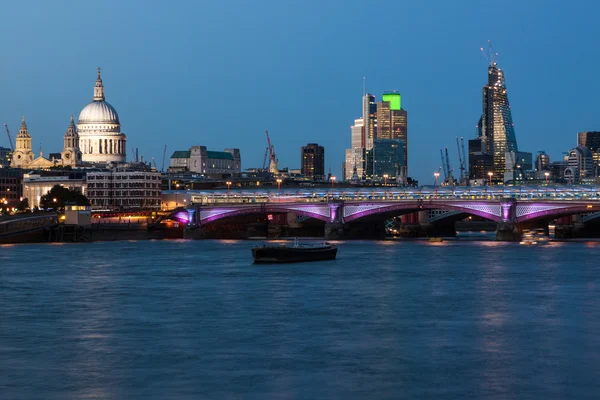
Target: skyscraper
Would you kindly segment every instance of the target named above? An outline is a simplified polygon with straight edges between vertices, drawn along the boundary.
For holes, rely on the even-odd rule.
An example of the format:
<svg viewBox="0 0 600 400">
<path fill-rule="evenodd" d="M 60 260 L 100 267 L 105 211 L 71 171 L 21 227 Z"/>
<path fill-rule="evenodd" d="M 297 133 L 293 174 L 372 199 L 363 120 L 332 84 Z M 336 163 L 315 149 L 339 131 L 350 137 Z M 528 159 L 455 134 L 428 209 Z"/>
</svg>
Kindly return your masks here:
<svg viewBox="0 0 600 400">
<path fill-rule="evenodd" d="M 373 146 L 373 141 L 377 136 L 377 106 L 375 102 L 375 96 L 367 93 L 363 97 L 363 136 L 362 143 L 360 147 L 365 148 L 370 150 Z"/>
<path fill-rule="evenodd" d="M 600 166 L 600 131 L 589 131 L 585 132 L 578 132 L 578 146 L 588 147 L 591 150 L 595 166 L 597 167 Z"/>
<path fill-rule="evenodd" d="M 301 173 L 307 178 L 313 180 L 322 180 L 325 178 L 324 155 L 324 147 L 314 143 L 310 143 L 301 148 Z"/>
<path fill-rule="evenodd" d="M 518 149 L 512 116 L 507 94 L 504 73 L 493 59 L 488 68 L 488 80 L 487 85 L 483 87 L 483 98 L 482 105 L 483 111 L 478 128 L 479 139 L 482 141 L 482 152 L 492 155 L 493 159 L 493 179 L 497 181 L 502 181 L 504 176 L 507 152 L 517 152 Z"/>
<path fill-rule="evenodd" d="M 407 176 L 408 153 L 407 120 L 407 111 L 401 108 L 401 95 L 397 91 L 383 94 L 381 102 L 377 103 L 377 124 L 376 139 L 383 140 L 401 140 L 404 145 L 404 153 L 401 168 L 399 174 L 405 177 Z"/>
<path fill-rule="evenodd" d="M 355 167 L 358 176 L 362 178 L 364 169 L 364 160 L 362 155 L 364 154 L 364 123 L 363 118 L 357 118 L 351 128 L 351 148 L 346 149 L 345 166 L 345 174 L 343 174 L 342 179 L 349 180 L 352 178 Z"/>
</svg>

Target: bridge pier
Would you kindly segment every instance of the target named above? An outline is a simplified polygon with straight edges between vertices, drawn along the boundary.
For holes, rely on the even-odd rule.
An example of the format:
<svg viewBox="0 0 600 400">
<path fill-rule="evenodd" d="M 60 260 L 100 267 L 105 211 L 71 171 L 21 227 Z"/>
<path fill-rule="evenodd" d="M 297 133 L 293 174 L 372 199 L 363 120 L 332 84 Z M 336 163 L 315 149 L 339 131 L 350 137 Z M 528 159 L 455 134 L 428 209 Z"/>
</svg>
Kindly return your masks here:
<svg viewBox="0 0 600 400">
<path fill-rule="evenodd" d="M 501 207 L 502 221 L 497 223 L 496 234 L 496 241 L 508 241 L 510 242 L 521 241 L 522 235 L 522 226 L 517 222 L 516 215 L 516 205 L 517 203 L 515 199 L 508 199 L 500 203 Z"/>
</svg>

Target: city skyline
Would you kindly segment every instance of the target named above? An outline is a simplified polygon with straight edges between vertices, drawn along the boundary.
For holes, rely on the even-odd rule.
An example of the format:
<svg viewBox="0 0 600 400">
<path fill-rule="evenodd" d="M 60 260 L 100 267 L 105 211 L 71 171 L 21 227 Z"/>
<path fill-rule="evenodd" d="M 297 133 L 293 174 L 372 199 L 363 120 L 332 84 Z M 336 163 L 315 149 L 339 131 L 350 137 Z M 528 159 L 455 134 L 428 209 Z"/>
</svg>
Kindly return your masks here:
<svg viewBox="0 0 600 400">
<path fill-rule="evenodd" d="M 130 147 L 138 147 L 145 160 L 160 159 L 165 142 L 171 151 L 200 144 L 212 148 L 240 147 L 244 168 L 260 166 L 264 151 L 264 129 L 270 131 L 282 167 L 299 168 L 297 150 L 306 143 L 317 142 L 327 150 L 326 168 L 338 176 L 349 142 L 348 127 L 360 114 L 363 79 L 366 75 L 368 92 L 378 94 L 397 89 L 411 113 L 409 175 L 428 185 L 439 164 L 439 149 L 459 135 L 472 140 L 481 107 L 481 87 L 485 82 L 486 62 L 477 51 L 490 38 L 499 54 L 499 63 L 507 74 L 512 109 L 521 148 L 534 153 L 544 149 L 555 162 L 563 152 L 576 145 L 577 132 L 596 130 L 592 64 L 583 49 L 591 48 L 591 15 L 549 1 L 541 11 L 534 5 L 509 2 L 499 9 L 469 1 L 454 7 L 439 1 L 433 14 L 423 5 L 401 6 L 390 2 L 386 16 L 364 8 L 359 2 L 343 2 L 345 19 L 338 20 L 338 7 L 309 4 L 279 4 L 266 1 L 255 7 L 236 2 L 235 11 L 222 5 L 184 5 L 177 11 L 167 5 L 144 9 L 113 2 L 92 5 L 72 3 L 56 8 L 40 2 L 33 10 L 19 4 L 6 5 L 7 21 L 0 29 L 9 38 L 18 31 L 17 40 L 1 44 L 6 59 L 18 61 L 5 63 L 0 81 L 4 96 L 0 100 L 0 123 L 8 123 L 14 138 L 22 115 L 26 115 L 36 149 L 42 144 L 46 152 L 60 151 L 60 140 L 65 128 L 65 116 L 78 115 L 81 105 L 91 102 L 89 83 L 97 66 L 102 67 L 111 103 L 119 110 Z M 380 34 L 389 36 L 386 61 L 362 60 L 339 69 L 339 62 L 365 43 L 354 23 L 365 20 L 372 22 Z M 99 45 L 84 45 L 89 39 L 72 36 L 73 31 L 89 32 L 86 20 L 77 17 L 91 13 L 120 27 L 118 32 L 103 31 Z M 493 11 L 498 19 L 511 17 L 515 33 L 477 18 Z M 236 118 L 231 118 L 227 108 L 218 104 L 236 103 Z M 391 25 L 393 13 L 402 10 L 402 23 Z M 561 54 L 559 58 L 540 61 L 542 54 Z M 547 112 L 555 107 L 561 114 L 548 119 Z M 190 22 L 199 17 L 206 23 L 196 26 Z M 0 146 L 8 147 L 6 136 L 1 135 Z M 250 24 L 244 19 L 249 15 L 259 18 Z M 338 21 L 335 27 L 317 21 Z M 384 48 L 372 43 L 375 54 Z M 395 42 L 390 38 L 400 36 L 404 40 Z M 457 18 L 443 17 L 449 11 Z M 316 108 L 329 112 L 310 113 Z M 553 82 L 540 88 L 539 82 Z M 210 38 L 228 31 L 216 40 Z M 284 37 L 274 39 L 281 30 Z"/>
</svg>

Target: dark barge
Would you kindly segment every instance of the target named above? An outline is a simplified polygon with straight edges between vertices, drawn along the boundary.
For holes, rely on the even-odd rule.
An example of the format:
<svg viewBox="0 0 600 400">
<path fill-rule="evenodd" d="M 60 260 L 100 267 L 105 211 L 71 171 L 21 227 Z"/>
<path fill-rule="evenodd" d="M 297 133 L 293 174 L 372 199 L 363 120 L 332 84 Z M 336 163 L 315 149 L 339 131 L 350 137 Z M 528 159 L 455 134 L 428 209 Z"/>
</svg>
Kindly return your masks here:
<svg viewBox="0 0 600 400">
<path fill-rule="evenodd" d="M 254 263 L 291 263 L 316 261 L 333 260 L 336 258 L 337 248 L 334 244 L 327 243 L 319 244 L 298 244 L 297 239 L 292 246 L 282 245 L 265 245 L 252 248 L 252 252 Z"/>
</svg>

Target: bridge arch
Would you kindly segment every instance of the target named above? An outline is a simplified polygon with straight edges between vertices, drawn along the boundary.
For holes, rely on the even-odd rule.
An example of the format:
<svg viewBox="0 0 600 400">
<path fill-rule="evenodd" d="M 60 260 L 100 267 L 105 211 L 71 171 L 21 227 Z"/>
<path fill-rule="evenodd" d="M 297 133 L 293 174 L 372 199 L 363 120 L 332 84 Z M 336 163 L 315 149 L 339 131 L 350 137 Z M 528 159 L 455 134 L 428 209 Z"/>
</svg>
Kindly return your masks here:
<svg viewBox="0 0 600 400">
<path fill-rule="evenodd" d="M 237 207 L 222 207 L 206 209 L 196 209 L 200 214 L 200 223 L 204 224 L 216 221 L 221 219 L 238 216 L 254 214 L 269 214 L 286 213 L 291 212 L 300 215 L 317 219 L 326 222 L 330 222 L 331 211 L 327 203 L 315 205 L 311 204 L 303 205 L 294 204 L 286 205 L 279 205 L 267 204 Z"/>
<path fill-rule="evenodd" d="M 377 203 L 365 204 L 354 204 L 348 203 L 344 205 L 344 221 L 347 222 L 355 221 L 368 216 L 397 212 L 400 214 L 436 209 L 446 209 L 462 213 L 479 216 L 495 222 L 502 221 L 501 214 L 502 210 L 500 205 L 490 204 L 473 204 L 473 202 L 465 204 L 457 202 L 450 202 L 446 203 L 438 202 L 416 202 L 412 203 L 378 204 Z"/>
<path fill-rule="evenodd" d="M 582 203 L 566 204 L 563 202 L 560 204 L 547 204 L 541 205 L 522 203 L 516 205 L 516 218 L 517 222 L 533 221 L 543 219 L 553 219 L 571 215 L 594 212 L 599 210 L 600 206 L 587 203 Z"/>
</svg>

